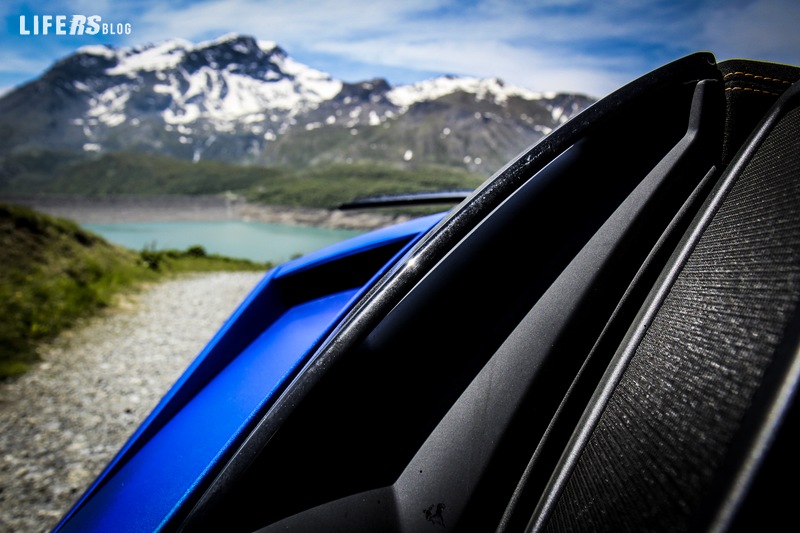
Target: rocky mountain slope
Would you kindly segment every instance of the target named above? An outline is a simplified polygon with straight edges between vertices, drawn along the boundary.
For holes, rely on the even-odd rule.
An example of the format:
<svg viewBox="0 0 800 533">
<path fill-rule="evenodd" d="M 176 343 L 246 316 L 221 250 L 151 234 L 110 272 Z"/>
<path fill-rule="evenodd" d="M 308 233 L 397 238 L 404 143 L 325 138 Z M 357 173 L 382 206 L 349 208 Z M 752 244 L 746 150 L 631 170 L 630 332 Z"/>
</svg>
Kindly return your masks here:
<svg viewBox="0 0 800 533">
<path fill-rule="evenodd" d="M 276 44 L 241 35 L 228 35 L 216 40 L 195 44 L 180 39 L 128 48 L 88 46 L 54 64 L 43 75 L 0 98 L 0 158 L 43 150 L 90 156 L 117 151 L 156 153 L 187 160 L 215 160 L 241 164 L 303 166 L 320 163 L 371 160 L 408 165 L 432 163 L 456 166 L 483 173 L 490 173 L 591 103 L 590 97 L 572 94 L 543 94 L 504 84 L 501 80 L 444 76 L 408 86 L 392 87 L 383 79 L 348 84 L 294 60 Z"/>
</svg>

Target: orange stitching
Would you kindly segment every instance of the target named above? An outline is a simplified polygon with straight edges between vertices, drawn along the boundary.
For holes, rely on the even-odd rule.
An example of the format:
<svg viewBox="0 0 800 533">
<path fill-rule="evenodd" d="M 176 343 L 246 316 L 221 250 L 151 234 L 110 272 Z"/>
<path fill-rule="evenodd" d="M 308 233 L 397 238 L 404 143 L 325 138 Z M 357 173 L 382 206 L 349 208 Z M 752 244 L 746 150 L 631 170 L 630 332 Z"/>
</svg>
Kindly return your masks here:
<svg viewBox="0 0 800 533">
<path fill-rule="evenodd" d="M 731 76 L 737 75 L 741 75 L 746 77 L 750 77 L 756 79 L 764 80 L 770 82 L 776 82 L 788 85 L 791 85 L 793 82 L 788 81 L 775 78 L 772 78 L 745 72 L 738 71 L 725 74 L 723 78 L 726 79 Z"/>
<path fill-rule="evenodd" d="M 733 91 L 740 90 L 761 93 L 773 96 L 780 96 L 781 93 L 774 92 L 761 90 L 748 87 L 730 87 L 725 89 L 725 91 Z"/>
</svg>

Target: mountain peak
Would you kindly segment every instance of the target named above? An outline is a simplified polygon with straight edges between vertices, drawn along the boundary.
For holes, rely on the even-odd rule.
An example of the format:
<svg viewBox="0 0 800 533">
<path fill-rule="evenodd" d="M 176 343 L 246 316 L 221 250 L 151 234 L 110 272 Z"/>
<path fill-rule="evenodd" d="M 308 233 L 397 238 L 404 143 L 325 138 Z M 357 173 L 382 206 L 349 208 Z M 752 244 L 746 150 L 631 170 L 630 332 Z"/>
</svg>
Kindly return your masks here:
<svg viewBox="0 0 800 533">
<path fill-rule="evenodd" d="M 268 55 L 275 54 L 282 56 L 286 56 L 286 52 L 274 41 L 266 40 L 261 40 L 249 35 L 237 33 L 229 33 L 214 39 L 200 42 L 188 47 L 194 50 L 199 50 L 211 48 L 225 48 L 234 50 L 241 54 L 251 54 L 264 53 Z"/>
<path fill-rule="evenodd" d="M 585 106 L 586 101 L 565 96 L 557 100 L 493 79 L 446 76 L 395 88 L 380 78 L 349 84 L 297 61 L 275 43 L 240 34 L 227 34 L 215 39 L 194 43 L 179 38 L 134 47 L 86 46 L 56 64 L 39 78 L 0 99 L 0 130 L 16 132 L 7 139 L 0 139 L 0 155 L 44 147 L 93 153 L 124 151 L 156 152 L 190 160 L 208 159 L 269 164 L 301 164 L 310 160 L 355 160 L 366 157 L 393 159 L 396 142 L 409 143 L 398 155 L 405 162 L 404 153 L 413 154 L 413 161 L 453 161 L 476 167 L 487 164 L 492 156 L 504 160 L 522 147 L 527 146 Z M 504 152 L 478 155 L 468 138 L 472 131 L 481 131 L 480 138 L 520 138 Z M 346 145 L 367 147 L 345 155 L 334 151 Z M 425 153 L 446 144 L 448 154 Z M 496 135 L 485 134 L 494 127 Z"/>
<path fill-rule="evenodd" d="M 234 45 L 241 44 L 248 47 L 257 43 L 256 39 L 253 37 L 248 35 L 236 33 L 227 33 L 217 38 L 206 41 L 202 41 L 193 46 L 194 48 L 201 49 L 203 48 L 214 47 L 222 45 Z"/>
<path fill-rule="evenodd" d="M 80 57 L 83 62 L 105 63 L 108 75 L 124 75 L 133 76 L 142 72 L 163 71 L 176 68 L 182 65 L 191 71 L 206 66 L 217 69 L 223 69 L 231 65 L 247 65 L 254 75 L 265 74 L 270 70 L 280 70 L 279 63 L 287 61 L 288 55 L 273 41 L 260 41 L 249 35 L 231 33 L 212 40 L 200 42 L 196 44 L 184 39 L 176 38 L 138 46 L 118 48 L 105 45 L 90 45 L 79 48 L 75 53 L 58 64 Z"/>
</svg>

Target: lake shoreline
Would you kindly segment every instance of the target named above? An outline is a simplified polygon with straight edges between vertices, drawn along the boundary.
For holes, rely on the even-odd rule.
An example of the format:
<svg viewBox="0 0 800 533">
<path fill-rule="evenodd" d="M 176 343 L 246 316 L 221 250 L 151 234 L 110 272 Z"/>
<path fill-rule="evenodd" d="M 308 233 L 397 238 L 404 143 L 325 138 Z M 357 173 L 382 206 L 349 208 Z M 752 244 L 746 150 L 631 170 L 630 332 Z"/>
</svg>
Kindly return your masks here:
<svg viewBox="0 0 800 533">
<path fill-rule="evenodd" d="M 175 222 L 236 220 L 337 229 L 372 230 L 409 220 L 410 216 L 390 214 L 372 211 L 349 211 L 291 207 L 251 203 L 237 197 L 178 195 L 156 196 L 112 196 L 98 197 L 59 195 L 23 196 L 0 197 L 0 202 L 26 206 L 50 215 L 69 219 L 81 224 L 96 224 L 138 222 Z"/>
</svg>

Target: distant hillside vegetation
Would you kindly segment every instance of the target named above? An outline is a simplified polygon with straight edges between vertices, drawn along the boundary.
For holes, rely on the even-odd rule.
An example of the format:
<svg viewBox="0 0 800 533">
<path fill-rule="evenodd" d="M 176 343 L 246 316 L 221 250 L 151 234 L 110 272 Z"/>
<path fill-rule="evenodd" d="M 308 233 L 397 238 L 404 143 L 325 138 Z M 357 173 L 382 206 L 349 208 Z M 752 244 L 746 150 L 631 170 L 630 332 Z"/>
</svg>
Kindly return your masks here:
<svg viewBox="0 0 800 533">
<path fill-rule="evenodd" d="M 154 154 L 113 153 L 90 159 L 83 159 L 67 153 L 41 151 L 22 155 L 10 156 L 0 161 L 0 194 L 6 196 L 40 194 L 63 194 L 96 196 L 111 195 L 167 195 L 171 194 L 208 195 L 231 191 L 243 195 L 249 200 L 268 204 L 301 207 L 333 208 L 356 197 L 403 193 L 475 188 L 485 180 L 485 176 L 462 169 L 431 165 L 408 168 L 372 162 L 327 164 L 303 169 L 236 165 L 213 161 L 192 162 Z"/>
</svg>

